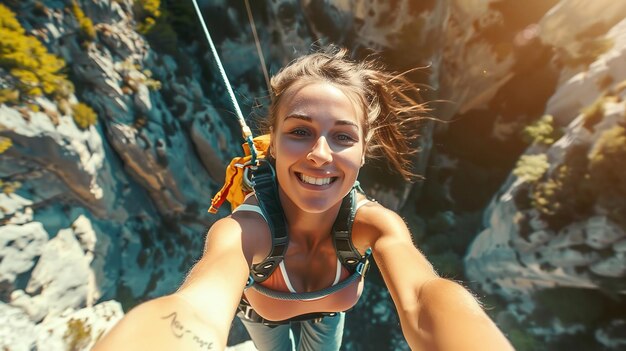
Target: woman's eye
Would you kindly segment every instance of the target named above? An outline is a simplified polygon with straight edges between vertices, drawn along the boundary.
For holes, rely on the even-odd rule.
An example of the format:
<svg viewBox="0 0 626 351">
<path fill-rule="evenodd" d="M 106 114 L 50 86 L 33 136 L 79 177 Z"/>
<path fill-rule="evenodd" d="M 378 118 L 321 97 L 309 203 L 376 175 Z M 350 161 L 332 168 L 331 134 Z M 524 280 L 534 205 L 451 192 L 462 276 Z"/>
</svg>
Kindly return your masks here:
<svg viewBox="0 0 626 351">
<path fill-rule="evenodd" d="M 344 134 L 339 134 L 337 137 L 338 140 L 342 142 L 356 142 L 356 140 L 352 137 L 350 135 Z"/>
<path fill-rule="evenodd" d="M 303 137 L 308 135 L 308 132 L 306 130 L 302 129 L 294 129 L 296 130 L 292 130 L 289 134 L 300 137 Z"/>
</svg>

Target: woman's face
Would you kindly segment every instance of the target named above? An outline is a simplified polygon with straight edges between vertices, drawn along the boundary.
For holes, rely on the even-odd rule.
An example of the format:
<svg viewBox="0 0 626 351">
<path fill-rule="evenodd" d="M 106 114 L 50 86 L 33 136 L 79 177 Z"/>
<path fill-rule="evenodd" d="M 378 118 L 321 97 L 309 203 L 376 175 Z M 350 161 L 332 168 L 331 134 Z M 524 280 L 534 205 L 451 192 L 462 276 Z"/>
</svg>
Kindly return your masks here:
<svg viewBox="0 0 626 351">
<path fill-rule="evenodd" d="M 290 202 L 302 210 L 313 213 L 321 213 L 338 204 L 349 191 L 357 178 L 359 170 L 364 161 L 364 145 L 362 125 L 363 113 L 356 103 L 343 90 L 332 84 L 323 82 L 313 82 L 303 85 L 293 86 L 287 91 L 277 111 L 276 124 L 272 131 L 272 146 L 276 162 L 276 171 L 281 190 L 281 195 L 286 195 Z"/>
</svg>

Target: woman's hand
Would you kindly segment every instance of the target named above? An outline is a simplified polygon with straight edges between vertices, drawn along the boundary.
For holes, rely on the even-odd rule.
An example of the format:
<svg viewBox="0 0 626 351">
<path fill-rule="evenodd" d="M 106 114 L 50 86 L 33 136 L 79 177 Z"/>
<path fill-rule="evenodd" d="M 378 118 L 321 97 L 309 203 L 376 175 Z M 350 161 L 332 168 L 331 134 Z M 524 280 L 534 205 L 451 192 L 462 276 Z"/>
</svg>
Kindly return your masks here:
<svg viewBox="0 0 626 351">
<path fill-rule="evenodd" d="M 467 350 L 496 351 L 513 350 L 512 346 L 496 326 L 484 312 L 476 300 L 467 290 L 457 283 L 439 277 L 422 253 L 414 246 L 407 226 L 397 214 L 377 204 L 362 207 L 357 216 L 358 224 L 365 234 L 366 241 L 371 245 L 374 257 L 390 292 L 399 316 L 404 336 L 413 350 L 441 350 L 460 351 Z"/>
</svg>

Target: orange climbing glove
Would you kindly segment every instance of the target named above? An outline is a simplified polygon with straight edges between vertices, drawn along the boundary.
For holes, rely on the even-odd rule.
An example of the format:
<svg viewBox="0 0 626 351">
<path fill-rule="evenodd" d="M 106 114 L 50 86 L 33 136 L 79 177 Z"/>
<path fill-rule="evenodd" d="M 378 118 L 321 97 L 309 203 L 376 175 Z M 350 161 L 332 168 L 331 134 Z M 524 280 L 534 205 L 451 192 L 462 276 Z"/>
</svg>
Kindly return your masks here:
<svg viewBox="0 0 626 351">
<path fill-rule="evenodd" d="M 226 170 L 225 183 L 219 192 L 212 198 L 211 206 L 207 212 L 215 214 L 226 199 L 231 205 L 231 210 L 233 210 L 241 204 L 244 200 L 246 195 L 252 191 L 245 188 L 243 182 L 244 168 L 251 166 L 248 162 L 252 160 L 249 144 L 245 143 L 241 145 L 246 156 L 233 158 Z M 270 142 L 270 134 L 264 134 L 253 139 L 254 144 L 257 151 L 257 159 L 265 158 L 269 148 Z"/>
</svg>

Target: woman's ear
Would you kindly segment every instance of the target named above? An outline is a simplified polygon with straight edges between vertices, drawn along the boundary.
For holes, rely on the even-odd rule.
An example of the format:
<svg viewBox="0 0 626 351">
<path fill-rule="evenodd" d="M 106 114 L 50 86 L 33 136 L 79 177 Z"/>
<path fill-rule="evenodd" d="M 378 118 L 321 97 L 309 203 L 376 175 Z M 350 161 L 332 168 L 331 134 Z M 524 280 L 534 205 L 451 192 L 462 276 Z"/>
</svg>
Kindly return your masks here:
<svg viewBox="0 0 626 351">
<path fill-rule="evenodd" d="M 361 163 L 360 167 L 363 167 L 365 163 L 365 154 L 362 155 Z"/>
</svg>

